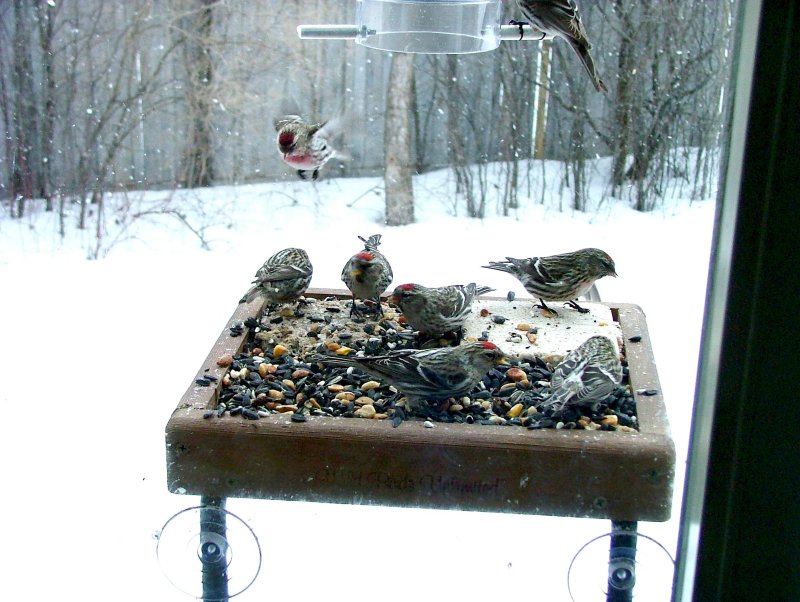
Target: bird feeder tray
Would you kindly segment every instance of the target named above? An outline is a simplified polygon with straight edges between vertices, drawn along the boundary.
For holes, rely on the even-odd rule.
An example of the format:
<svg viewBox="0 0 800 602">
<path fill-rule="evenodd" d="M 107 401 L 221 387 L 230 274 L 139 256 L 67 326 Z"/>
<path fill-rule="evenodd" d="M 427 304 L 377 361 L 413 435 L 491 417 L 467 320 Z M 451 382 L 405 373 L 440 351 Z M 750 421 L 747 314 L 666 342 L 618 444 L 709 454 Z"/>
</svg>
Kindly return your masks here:
<svg viewBox="0 0 800 602">
<path fill-rule="evenodd" d="M 244 420 L 239 417 L 203 418 L 217 406 L 225 370 L 215 363 L 220 356 L 240 353 L 248 335 L 246 327 L 241 336 L 231 336 L 230 326 L 253 315 L 254 304 L 238 305 L 195 377 L 217 376 L 216 386 L 190 385 L 166 424 L 167 488 L 173 493 L 223 497 L 234 497 L 520 513 L 624 520 L 665 521 L 670 518 L 675 464 L 675 453 L 643 311 L 633 304 L 605 303 L 621 330 L 631 387 L 635 396 L 639 430 L 634 432 L 550 429 L 531 430 L 521 427 L 440 422 L 427 429 L 422 421 L 408 420 L 395 429 L 390 421 L 313 415 L 304 422 L 293 422 L 287 414 L 276 414 L 257 420 Z M 306 296 L 321 299 L 332 295 L 349 300 L 347 291 L 311 290 Z"/>
</svg>

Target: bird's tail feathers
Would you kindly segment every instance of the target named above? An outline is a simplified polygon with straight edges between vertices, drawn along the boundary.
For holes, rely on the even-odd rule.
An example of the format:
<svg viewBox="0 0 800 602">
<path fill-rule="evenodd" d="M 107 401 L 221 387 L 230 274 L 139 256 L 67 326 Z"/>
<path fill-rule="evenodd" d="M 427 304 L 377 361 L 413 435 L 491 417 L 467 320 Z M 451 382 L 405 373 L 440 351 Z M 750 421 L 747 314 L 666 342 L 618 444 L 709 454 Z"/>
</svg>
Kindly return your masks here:
<svg viewBox="0 0 800 602">
<path fill-rule="evenodd" d="M 608 89 L 599 74 L 588 47 L 582 45 L 572 41 L 570 41 L 571 44 L 588 74 L 592 80 L 594 86 L 597 91 L 607 93 Z"/>
<path fill-rule="evenodd" d="M 252 302 L 259 294 L 259 288 L 260 287 L 256 286 L 251 287 L 239 301 L 240 304 Z"/>
<path fill-rule="evenodd" d="M 376 250 L 381 243 L 381 239 L 382 235 L 380 234 L 375 234 L 366 239 L 362 238 L 364 237 L 358 236 L 358 238 L 364 243 L 366 250 Z"/>
<path fill-rule="evenodd" d="M 481 266 L 484 268 L 491 269 L 509 273 L 513 273 L 513 266 L 509 261 L 502 262 L 490 261 L 488 265 Z"/>
<path fill-rule="evenodd" d="M 343 357 L 335 355 L 330 355 L 316 354 L 306 359 L 309 363 L 319 363 L 328 364 L 336 366 L 351 366 L 352 362 Z"/>
</svg>

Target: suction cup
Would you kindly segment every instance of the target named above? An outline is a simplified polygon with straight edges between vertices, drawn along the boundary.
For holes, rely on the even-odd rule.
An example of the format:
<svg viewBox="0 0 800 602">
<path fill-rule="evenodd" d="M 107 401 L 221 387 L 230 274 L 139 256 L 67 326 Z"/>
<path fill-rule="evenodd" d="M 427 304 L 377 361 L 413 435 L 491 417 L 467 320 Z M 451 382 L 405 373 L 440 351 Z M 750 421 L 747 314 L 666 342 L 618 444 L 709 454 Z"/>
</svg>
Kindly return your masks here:
<svg viewBox="0 0 800 602">
<path fill-rule="evenodd" d="M 174 515 L 165 523 L 157 537 L 157 555 L 161 569 L 167 578 L 176 588 L 192 597 L 209 602 L 213 600 L 226 600 L 243 592 L 254 582 L 261 568 L 262 556 L 260 545 L 254 532 L 242 519 L 220 507 L 208 505 L 188 508 Z"/>
<path fill-rule="evenodd" d="M 632 589 L 633 599 L 651 602 L 669 602 L 671 598 L 674 568 L 674 559 L 664 546 L 654 539 L 641 533 L 634 533 L 626 544 L 616 546 L 612 551 L 611 540 L 613 533 L 606 533 L 590 540 L 577 551 L 569 567 L 567 576 L 569 593 L 573 602 L 594 602 L 598 600 L 615 599 L 606 597 L 611 588 L 616 588 L 619 593 Z M 629 544 L 634 547 L 624 547 Z"/>
</svg>

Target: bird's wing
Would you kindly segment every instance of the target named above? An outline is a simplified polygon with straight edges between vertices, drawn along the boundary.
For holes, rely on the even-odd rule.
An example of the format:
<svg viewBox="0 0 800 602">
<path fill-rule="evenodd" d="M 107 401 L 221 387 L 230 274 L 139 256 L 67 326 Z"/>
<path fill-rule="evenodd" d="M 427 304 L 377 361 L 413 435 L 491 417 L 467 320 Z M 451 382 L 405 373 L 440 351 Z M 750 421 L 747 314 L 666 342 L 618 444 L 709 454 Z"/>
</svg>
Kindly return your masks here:
<svg viewBox="0 0 800 602">
<path fill-rule="evenodd" d="M 387 376 L 392 379 L 406 378 L 409 373 L 418 370 L 419 365 L 414 356 L 416 350 L 410 349 L 394 351 L 390 354 L 375 356 L 366 356 L 353 359 L 365 368 L 382 375 Z"/>
<path fill-rule="evenodd" d="M 320 132 L 323 137 L 327 137 L 325 132 L 323 130 L 329 122 L 323 122 L 315 124 L 310 126 L 308 134 L 310 137 Z"/>
<path fill-rule="evenodd" d="M 435 371 L 423 365 L 419 365 L 418 371 L 425 379 L 432 386 L 439 389 L 449 391 L 456 389 L 463 383 L 465 376 L 463 372 L 459 371 L 450 372 L 445 374 L 441 371 Z"/>
<path fill-rule="evenodd" d="M 283 115 L 283 116 L 275 118 L 274 123 L 275 130 L 278 131 L 287 125 L 294 122 L 301 122 L 302 118 L 298 115 Z"/>
<path fill-rule="evenodd" d="M 560 32 L 562 36 L 571 37 L 586 43 L 586 34 L 579 16 L 577 5 L 573 0 L 549 0 L 545 3 L 546 7 L 536 11 L 537 15 L 545 27 L 554 32 Z"/>
<path fill-rule="evenodd" d="M 575 267 L 575 260 L 573 252 L 564 254 L 535 258 L 536 259 L 532 264 L 535 274 L 534 275 L 540 282 L 555 286 L 564 284 L 565 280 L 570 279 L 570 273 Z"/>
<path fill-rule="evenodd" d="M 291 265 L 266 266 L 266 269 L 262 268 L 257 275 L 257 280 L 273 281 L 286 280 L 309 276 L 313 273 L 305 266 Z"/>
<path fill-rule="evenodd" d="M 574 401 L 579 404 L 585 401 L 599 402 L 612 393 L 616 385 L 611 376 L 607 371 L 595 364 L 589 364 L 583 369 L 581 377 L 582 387 L 576 392 Z"/>
<path fill-rule="evenodd" d="M 555 283 L 559 281 L 556 275 L 551 274 L 551 269 L 549 269 L 544 258 L 537 258 L 536 261 L 531 264 L 533 274 L 538 277 L 537 279 L 545 283 Z"/>
<path fill-rule="evenodd" d="M 584 369 L 588 360 L 581 353 L 575 352 L 570 352 L 565 358 L 555 369 L 551 378 L 551 388 L 554 389 L 560 388 L 564 380 L 570 375 Z"/>
</svg>

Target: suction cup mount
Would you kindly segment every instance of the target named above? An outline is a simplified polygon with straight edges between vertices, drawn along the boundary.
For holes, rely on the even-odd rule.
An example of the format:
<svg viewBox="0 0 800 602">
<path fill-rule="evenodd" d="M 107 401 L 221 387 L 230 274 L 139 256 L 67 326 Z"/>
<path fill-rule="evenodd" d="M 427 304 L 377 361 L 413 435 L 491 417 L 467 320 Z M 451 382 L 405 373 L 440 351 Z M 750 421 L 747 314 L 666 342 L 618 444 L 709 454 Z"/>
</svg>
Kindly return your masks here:
<svg viewBox="0 0 800 602">
<path fill-rule="evenodd" d="M 160 566 L 167 579 L 178 589 L 191 597 L 208 602 L 224 602 L 246 590 L 255 580 L 261 568 L 262 556 L 260 545 L 254 532 L 241 518 L 224 509 L 224 498 L 202 498 L 200 506 L 188 508 L 177 513 L 168 520 L 159 532 L 156 551 Z"/>
<path fill-rule="evenodd" d="M 651 537 L 638 532 L 636 523 L 627 521 L 612 521 L 612 532 L 597 536 L 585 543 L 576 553 L 569 566 L 567 577 L 569 595 L 573 602 L 585 602 L 604 599 L 608 602 L 627 602 L 633 600 L 633 590 L 636 585 L 636 598 L 651 601 L 670 600 L 670 595 L 675 562 L 668 550 L 659 542 Z"/>
</svg>

